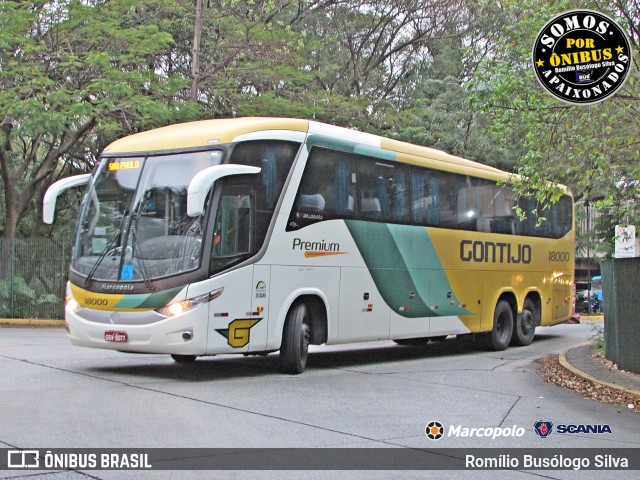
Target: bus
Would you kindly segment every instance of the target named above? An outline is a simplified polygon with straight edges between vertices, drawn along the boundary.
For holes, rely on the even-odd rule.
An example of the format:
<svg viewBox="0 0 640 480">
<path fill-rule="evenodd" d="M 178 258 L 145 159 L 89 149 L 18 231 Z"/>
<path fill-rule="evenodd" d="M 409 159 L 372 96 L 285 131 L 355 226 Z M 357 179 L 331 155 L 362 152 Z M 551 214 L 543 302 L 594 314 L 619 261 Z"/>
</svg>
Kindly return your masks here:
<svg viewBox="0 0 640 480">
<path fill-rule="evenodd" d="M 603 276 L 600 275 L 592 277 L 591 288 L 591 295 L 589 299 L 589 303 L 592 312 L 603 313 L 604 309 L 603 289 L 602 284 L 602 277 Z"/>
<path fill-rule="evenodd" d="M 563 323 L 571 318 L 575 244 L 573 201 L 568 192 L 552 205 L 537 204 L 535 198 L 518 195 L 509 185 L 511 174 L 430 148 L 308 120 L 279 118 L 237 118 L 199 121 L 164 127 L 118 139 L 103 151 L 93 173 L 62 179 L 48 187 L 43 203 L 43 222 L 54 222 L 57 195 L 68 188 L 86 185 L 74 239 L 66 297 L 65 316 L 69 340 L 76 345 L 130 352 L 170 354 L 176 362 L 190 362 L 201 356 L 236 353 L 261 354 L 279 351 L 280 371 L 296 374 L 305 370 L 310 345 L 390 340 L 414 344 L 468 333 L 490 351 L 533 342 L 536 327 Z M 516 214 L 518 207 L 528 213 L 525 219 Z"/>
</svg>

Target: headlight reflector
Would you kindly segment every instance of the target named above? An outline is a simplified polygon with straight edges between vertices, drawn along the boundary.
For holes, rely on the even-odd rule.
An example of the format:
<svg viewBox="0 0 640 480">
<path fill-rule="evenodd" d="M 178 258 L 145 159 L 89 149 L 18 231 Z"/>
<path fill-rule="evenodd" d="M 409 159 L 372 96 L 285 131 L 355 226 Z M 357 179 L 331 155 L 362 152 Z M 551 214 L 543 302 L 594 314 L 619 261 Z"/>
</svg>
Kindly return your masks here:
<svg viewBox="0 0 640 480">
<path fill-rule="evenodd" d="M 168 304 L 166 306 L 156 310 L 158 312 L 168 317 L 171 317 L 179 315 L 205 304 L 214 299 L 219 297 L 223 293 L 223 288 L 221 288 L 211 292 L 185 300 Z"/>
</svg>

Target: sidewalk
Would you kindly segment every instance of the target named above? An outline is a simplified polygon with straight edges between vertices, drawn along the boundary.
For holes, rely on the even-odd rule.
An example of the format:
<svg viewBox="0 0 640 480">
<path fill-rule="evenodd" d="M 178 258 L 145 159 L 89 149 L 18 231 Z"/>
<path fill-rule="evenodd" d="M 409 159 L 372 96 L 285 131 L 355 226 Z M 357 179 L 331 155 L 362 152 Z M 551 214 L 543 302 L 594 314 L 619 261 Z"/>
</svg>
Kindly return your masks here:
<svg viewBox="0 0 640 480">
<path fill-rule="evenodd" d="M 578 376 L 584 379 L 640 398 L 640 375 L 612 368 L 606 365 L 597 354 L 598 350 L 595 343 L 588 343 L 569 350 L 560 354 L 558 359 L 561 366 Z"/>
<path fill-rule="evenodd" d="M 65 327 L 65 320 L 37 319 L 16 319 L 0 318 L 0 326 L 6 326 L 27 327 L 31 326 L 50 327 Z"/>
</svg>

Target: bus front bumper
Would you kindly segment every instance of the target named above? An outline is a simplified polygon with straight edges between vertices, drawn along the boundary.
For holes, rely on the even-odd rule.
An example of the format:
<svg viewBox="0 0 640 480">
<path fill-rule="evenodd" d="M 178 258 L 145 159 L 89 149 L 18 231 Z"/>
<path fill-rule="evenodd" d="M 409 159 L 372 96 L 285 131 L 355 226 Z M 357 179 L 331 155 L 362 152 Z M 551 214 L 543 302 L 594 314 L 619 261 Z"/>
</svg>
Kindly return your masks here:
<svg viewBox="0 0 640 480">
<path fill-rule="evenodd" d="M 85 309 L 75 312 L 67 308 L 65 314 L 68 336 L 72 344 L 79 346 L 114 350 L 126 352 L 189 355 L 202 355 L 206 353 L 207 337 L 207 315 L 203 315 L 199 308 L 175 317 L 165 317 L 155 312 L 118 312 L 118 315 L 109 315 L 108 319 L 89 309 Z"/>
</svg>

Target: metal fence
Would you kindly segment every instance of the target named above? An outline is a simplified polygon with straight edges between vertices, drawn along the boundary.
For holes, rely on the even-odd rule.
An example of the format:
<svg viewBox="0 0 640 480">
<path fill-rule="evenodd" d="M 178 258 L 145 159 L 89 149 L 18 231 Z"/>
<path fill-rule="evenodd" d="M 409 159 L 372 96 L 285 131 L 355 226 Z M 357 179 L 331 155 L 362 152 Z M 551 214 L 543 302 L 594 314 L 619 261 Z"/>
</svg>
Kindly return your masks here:
<svg viewBox="0 0 640 480">
<path fill-rule="evenodd" d="M 0 318 L 62 319 L 64 315 L 64 297 L 67 278 L 71 247 L 69 242 L 56 241 L 49 238 L 17 238 L 15 239 L 0 239 Z"/>
<path fill-rule="evenodd" d="M 640 342 L 640 299 L 638 294 L 640 282 L 640 258 L 625 258 L 609 260 L 602 263 L 603 292 L 605 321 L 605 357 L 614 362 L 621 368 L 634 373 L 640 374 L 640 350 L 638 346 Z"/>
</svg>

